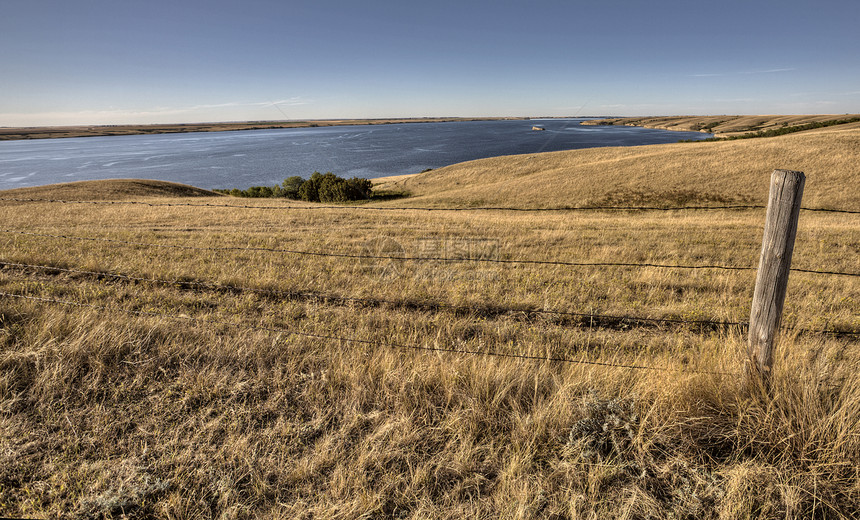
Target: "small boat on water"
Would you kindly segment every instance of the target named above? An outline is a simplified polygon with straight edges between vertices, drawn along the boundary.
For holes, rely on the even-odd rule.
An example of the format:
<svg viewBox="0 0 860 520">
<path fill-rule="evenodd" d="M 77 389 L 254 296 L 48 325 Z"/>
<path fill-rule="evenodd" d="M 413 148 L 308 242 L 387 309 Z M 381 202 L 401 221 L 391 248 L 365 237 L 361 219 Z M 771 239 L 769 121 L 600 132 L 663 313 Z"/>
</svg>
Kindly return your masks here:
<svg viewBox="0 0 860 520">
<path fill-rule="evenodd" d="M 532 129 L 532 131 L 543 131 L 547 130 L 543 127 L 539 126 L 533 126 Z"/>
</svg>

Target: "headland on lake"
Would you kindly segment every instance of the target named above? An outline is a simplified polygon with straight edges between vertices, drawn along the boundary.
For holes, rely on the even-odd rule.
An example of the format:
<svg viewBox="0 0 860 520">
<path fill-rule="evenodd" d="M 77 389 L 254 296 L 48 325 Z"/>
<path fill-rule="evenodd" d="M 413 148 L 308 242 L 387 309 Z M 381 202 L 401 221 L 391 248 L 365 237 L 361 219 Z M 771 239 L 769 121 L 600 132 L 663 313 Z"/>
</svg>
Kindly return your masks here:
<svg viewBox="0 0 860 520">
<path fill-rule="evenodd" d="M 789 129 L 798 130 L 808 128 L 798 128 L 805 126 L 840 124 L 840 128 L 860 128 L 860 114 L 815 114 L 813 115 L 733 115 L 686 116 L 634 117 L 624 117 L 597 119 L 583 122 L 582 125 L 611 125 L 630 126 L 679 131 L 693 131 L 711 133 L 718 137 L 731 137 L 746 134 Z"/>
</svg>

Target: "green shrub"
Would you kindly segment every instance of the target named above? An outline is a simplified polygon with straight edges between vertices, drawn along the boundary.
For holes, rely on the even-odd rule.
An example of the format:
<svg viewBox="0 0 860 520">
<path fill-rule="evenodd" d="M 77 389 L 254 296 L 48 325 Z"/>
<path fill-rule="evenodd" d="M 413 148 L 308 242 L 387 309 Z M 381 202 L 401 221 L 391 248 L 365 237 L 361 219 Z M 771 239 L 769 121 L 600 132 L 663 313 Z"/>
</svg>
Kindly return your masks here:
<svg viewBox="0 0 860 520">
<path fill-rule="evenodd" d="M 279 197 L 312 202 L 344 202 L 369 199 L 373 196 L 372 182 L 367 179 L 354 177 L 348 180 L 337 176 L 330 172 L 323 174 L 315 171 L 309 179 L 305 180 L 298 176 L 293 176 L 284 180 L 282 184 L 270 187 L 266 186 L 254 186 L 244 190 L 235 189 L 227 190 L 217 188 L 217 192 L 238 197 L 265 198 Z"/>
<path fill-rule="evenodd" d="M 309 179 L 302 183 L 298 191 L 300 199 L 309 202 L 319 202 L 319 186 L 323 175 L 318 172 L 314 172 Z"/>
<path fill-rule="evenodd" d="M 346 182 L 348 188 L 349 200 L 362 200 L 371 198 L 373 190 L 372 182 L 368 179 L 354 177 Z"/>
<path fill-rule="evenodd" d="M 302 185 L 305 181 L 302 177 L 298 176 L 293 176 L 284 180 L 282 184 L 283 192 L 283 196 L 287 198 L 294 199 L 300 199 L 299 192 Z"/>
<path fill-rule="evenodd" d="M 336 176 L 330 173 L 326 173 L 321 179 L 318 190 L 319 202 L 345 202 L 349 200 L 347 184 L 346 180 Z"/>
<path fill-rule="evenodd" d="M 273 192 L 272 188 L 264 186 L 254 186 L 246 190 L 246 196 L 253 198 L 266 198 L 273 197 Z"/>
</svg>

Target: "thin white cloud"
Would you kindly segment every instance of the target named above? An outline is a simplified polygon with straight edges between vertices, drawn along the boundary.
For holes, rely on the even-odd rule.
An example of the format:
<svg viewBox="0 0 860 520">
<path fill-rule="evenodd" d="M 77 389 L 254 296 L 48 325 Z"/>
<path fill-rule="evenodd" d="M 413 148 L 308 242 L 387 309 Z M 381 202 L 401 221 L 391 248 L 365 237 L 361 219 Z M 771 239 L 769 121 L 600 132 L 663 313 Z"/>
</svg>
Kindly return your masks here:
<svg viewBox="0 0 860 520">
<path fill-rule="evenodd" d="M 310 101 L 297 97 L 274 101 L 256 102 L 228 102 L 216 104 L 210 104 L 196 105 L 191 107 L 187 107 L 183 109 L 167 109 L 170 110 L 183 110 L 187 111 L 218 108 L 239 107 L 259 107 L 275 105 L 280 105 L 297 106 L 310 104 Z"/>
<path fill-rule="evenodd" d="M 723 73 L 701 73 L 689 75 L 691 77 L 721 77 L 737 75 L 746 75 L 769 74 L 775 73 L 788 72 L 798 70 L 795 68 L 776 68 L 772 69 L 759 70 L 747 71 L 739 71 Z"/>
<path fill-rule="evenodd" d="M 101 110 L 62 111 L 23 113 L 0 113 L 0 126 L 35 126 L 91 124 L 111 124 L 157 122 L 163 122 L 172 118 L 176 120 L 196 119 L 205 120 L 218 120 L 220 112 L 223 116 L 228 109 L 230 120 L 241 116 L 243 109 L 256 111 L 253 115 L 249 113 L 250 118 L 258 118 L 260 110 L 271 106 L 282 112 L 279 106 L 296 106 L 312 104 L 314 102 L 297 96 L 275 101 L 261 101 L 251 102 L 235 101 L 179 107 L 156 107 L 145 109 L 110 108 Z"/>
<path fill-rule="evenodd" d="M 309 100 L 305 100 L 300 97 L 296 97 L 272 102 L 272 104 L 281 105 L 297 106 L 310 104 L 313 102 Z M 261 105 L 265 105 L 267 103 L 261 103 Z"/>
<path fill-rule="evenodd" d="M 776 68 L 774 69 L 761 70 L 753 71 L 748 71 L 740 72 L 739 74 L 749 75 L 754 74 L 767 74 L 784 72 L 788 72 L 798 70 L 795 68 Z"/>
<path fill-rule="evenodd" d="M 183 114 L 191 111 L 187 108 L 156 108 L 149 110 L 111 109 L 103 110 L 58 111 L 48 112 L 20 113 L 6 113 L 0 114 L 0 124 L 6 121 L 19 121 L 25 119 L 29 119 L 42 121 L 53 120 L 61 121 L 74 120 L 100 120 L 104 118 L 135 118 L 159 116 L 167 116 Z"/>
</svg>

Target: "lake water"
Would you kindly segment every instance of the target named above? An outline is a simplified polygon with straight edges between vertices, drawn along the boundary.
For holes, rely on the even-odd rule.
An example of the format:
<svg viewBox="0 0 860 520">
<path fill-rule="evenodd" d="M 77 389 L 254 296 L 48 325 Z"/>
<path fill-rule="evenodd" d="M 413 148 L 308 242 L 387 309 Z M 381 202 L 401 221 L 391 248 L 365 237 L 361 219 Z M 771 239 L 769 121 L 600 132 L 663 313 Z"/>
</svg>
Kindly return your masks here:
<svg viewBox="0 0 860 520">
<path fill-rule="evenodd" d="M 528 120 L 419 123 L 223 132 L 120 136 L 6 141 L 0 142 L 0 190 L 64 182 L 118 178 L 144 178 L 178 182 L 209 189 L 279 184 L 286 177 L 297 175 L 307 178 L 315 171 L 332 172 L 340 176 L 373 178 L 391 175 L 408 174 L 470 160 L 495 156 L 607 146 L 628 146 L 676 142 L 681 139 L 704 139 L 711 135 L 697 132 L 679 132 L 619 126 L 580 126 L 581 119 Z M 532 125 L 544 126 L 545 131 L 532 131 Z"/>
</svg>

